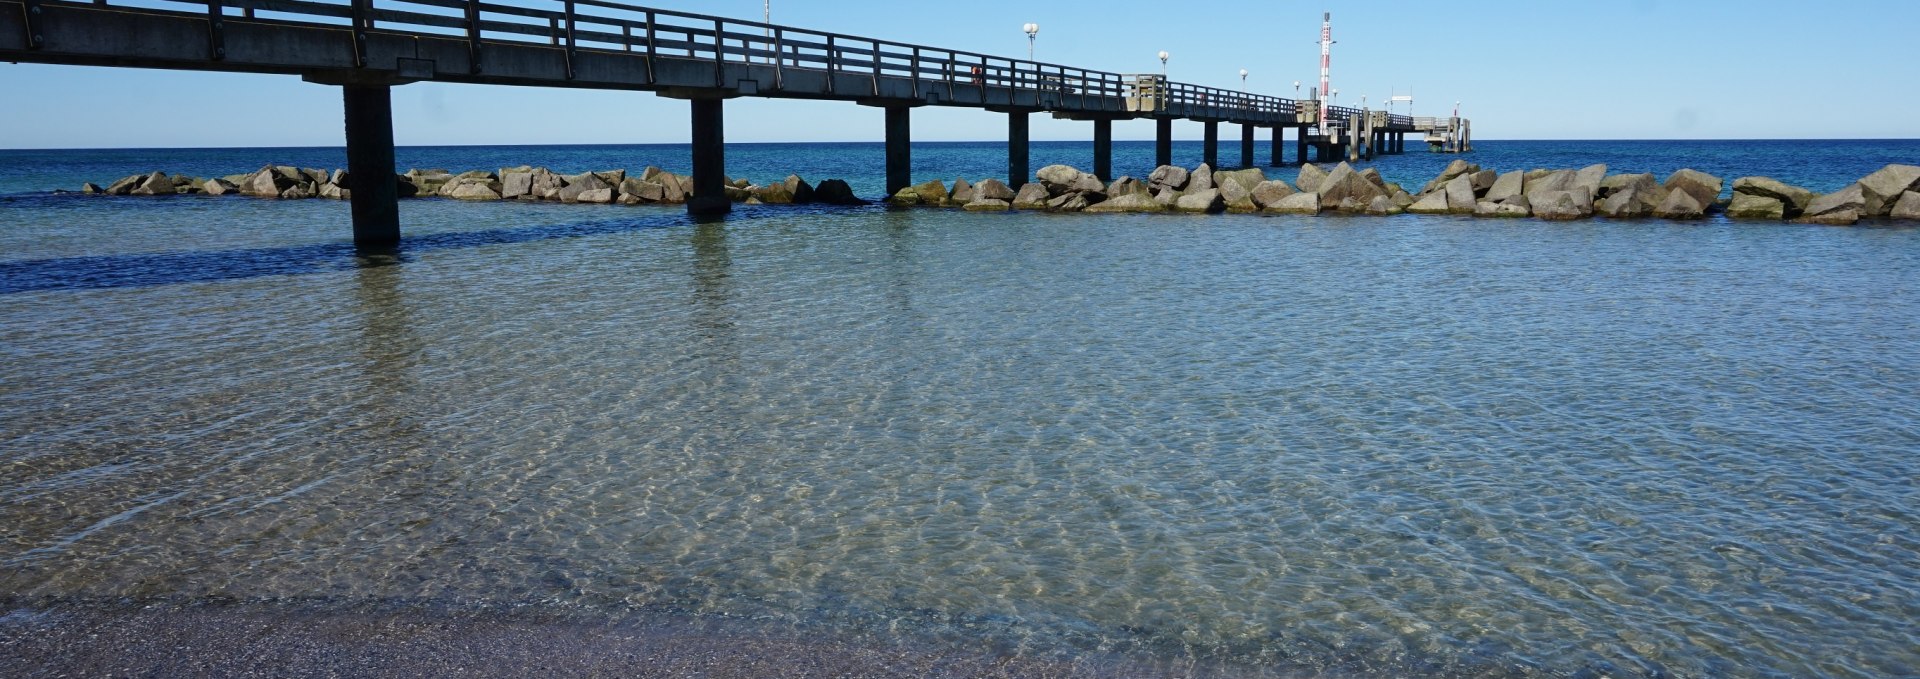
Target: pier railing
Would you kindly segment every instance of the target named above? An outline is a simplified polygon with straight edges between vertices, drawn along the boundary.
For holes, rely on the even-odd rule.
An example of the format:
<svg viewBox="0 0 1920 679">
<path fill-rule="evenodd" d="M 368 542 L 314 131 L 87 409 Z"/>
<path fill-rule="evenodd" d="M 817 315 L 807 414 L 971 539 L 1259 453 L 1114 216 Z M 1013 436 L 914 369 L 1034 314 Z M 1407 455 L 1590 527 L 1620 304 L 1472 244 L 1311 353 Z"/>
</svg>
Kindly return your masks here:
<svg viewBox="0 0 1920 679">
<path fill-rule="evenodd" d="M 770 66 L 774 73 L 773 89 L 781 89 L 789 69 L 826 73 L 829 89 L 842 86 L 850 75 L 870 81 L 869 91 L 827 92 L 850 97 L 882 95 L 882 78 L 910 79 L 917 93 L 927 84 L 953 92 L 967 88 L 995 88 L 1042 95 L 1057 106 L 1120 109 L 1136 85 L 1131 76 L 1042 62 L 655 8 L 606 0 L 116 0 L 29 0 L 30 4 L 110 6 L 206 16 L 209 59 L 222 59 L 222 19 L 238 17 L 257 22 L 333 27 L 352 31 L 356 64 L 364 64 L 368 32 L 428 35 L 465 41 L 474 74 L 486 68 L 488 45 L 509 43 L 557 47 L 565 52 L 569 70 L 579 52 L 624 53 L 640 57 L 650 83 L 658 59 L 713 63 L 714 87 L 722 86 L 728 65 Z M 1294 100 L 1185 83 L 1164 82 L 1158 110 L 1187 117 L 1274 120 L 1292 116 L 1297 109 Z"/>
</svg>

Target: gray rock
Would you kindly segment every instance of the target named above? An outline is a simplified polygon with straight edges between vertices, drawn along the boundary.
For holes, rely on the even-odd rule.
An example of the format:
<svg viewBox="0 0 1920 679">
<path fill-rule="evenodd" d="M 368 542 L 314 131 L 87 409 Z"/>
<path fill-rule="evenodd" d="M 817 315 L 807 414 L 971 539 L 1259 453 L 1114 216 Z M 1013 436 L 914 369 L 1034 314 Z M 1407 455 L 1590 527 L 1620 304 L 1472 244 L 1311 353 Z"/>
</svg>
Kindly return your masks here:
<svg viewBox="0 0 1920 679">
<path fill-rule="evenodd" d="M 807 204 L 815 202 L 815 188 L 797 174 L 789 174 L 781 183 L 789 196 L 794 204 Z"/>
<path fill-rule="evenodd" d="M 1092 213 L 1141 213 L 1162 212 L 1167 210 L 1167 206 L 1155 200 L 1149 194 L 1135 192 L 1116 195 L 1110 199 L 1087 207 L 1084 211 Z"/>
<path fill-rule="evenodd" d="M 615 197 L 615 190 L 610 187 L 583 191 L 577 197 L 577 202 L 595 204 L 607 204 L 612 203 Z M 473 184 L 463 185 L 463 190 Z M 605 182 L 608 178 L 603 176 L 601 181 Z"/>
<path fill-rule="evenodd" d="M 864 205 L 868 202 L 859 198 L 845 181 L 837 179 L 827 179 L 814 188 L 813 196 L 814 202 L 831 205 L 846 206 L 853 206 Z"/>
<path fill-rule="evenodd" d="M 91 182 L 84 182 L 80 192 L 85 195 L 98 195 L 105 192 L 104 188 Z"/>
<path fill-rule="evenodd" d="M 665 202 L 666 192 L 665 186 L 657 182 L 630 178 L 622 182 L 620 189 L 621 195 L 632 196 L 641 201 L 651 203 Z"/>
<path fill-rule="evenodd" d="M 1408 212 L 1416 214 L 1446 214 L 1450 212 L 1448 191 L 1434 191 L 1422 196 L 1407 208 Z"/>
<path fill-rule="evenodd" d="M 1183 189 L 1184 193 L 1196 192 L 1216 188 L 1213 179 L 1213 170 L 1210 165 L 1203 163 L 1190 173 L 1188 185 Z"/>
<path fill-rule="evenodd" d="M 1153 196 L 1156 201 L 1170 209 L 1180 196 L 1182 192 L 1168 188 L 1164 188 L 1157 191 Z"/>
<path fill-rule="evenodd" d="M 1690 169 L 1681 169 L 1669 176 L 1662 186 L 1670 191 L 1677 190 L 1687 193 L 1703 210 L 1717 201 L 1724 186 L 1724 181 L 1717 177 Z M 1657 209 L 1656 216 L 1660 216 Z M 1672 200 L 1669 195 L 1668 202 Z"/>
<path fill-rule="evenodd" d="M 1362 211 L 1376 197 L 1383 197 L 1387 195 L 1381 187 L 1369 181 L 1361 174 L 1343 162 L 1338 165 L 1321 181 L 1317 190 L 1322 205 L 1341 206 L 1349 200 L 1355 201 Z"/>
<path fill-rule="evenodd" d="M 1043 167 L 1035 174 L 1040 183 L 1047 187 L 1050 193 L 1056 196 L 1069 190 L 1070 186 L 1079 179 L 1083 173 L 1077 169 L 1066 165 L 1055 164 Z"/>
<path fill-rule="evenodd" d="M 588 191 L 611 188 L 602 178 L 592 172 L 563 177 L 565 184 L 559 191 L 556 196 L 560 201 L 571 203 L 580 201 L 580 195 Z"/>
<path fill-rule="evenodd" d="M 1574 186 L 1585 191 L 1589 202 L 1596 199 L 1600 196 L 1600 188 L 1607 176 L 1608 166 L 1604 164 L 1595 164 L 1577 171 L 1572 181 Z"/>
<path fill-rule="evenodd" d="M 1005 200 L 986 198 L 976 198 L 975 200 L 964 205 L 962 208 L 968 211 L 1003 211 L 1010 210 L 1011 206 L 1009 202 Z"/>
<path fill-rule="evenodd" d="M 1477 196 L 1484 196 L 1488 195 L 1493 186 L 1497 181 L 1500 175 L 1490 170 L 1483 170 L 1469 175 L 1472 189 Z"/>
<path fill-rule="evenodd" d="M 748 202 L 758 201 L 758 204 L 791 204 L 797 202 L 784 181 L 763 186 L 759 186 L 747 190 L 752 195 Z M 628 183 L 634 182 L 634 180 L 623 181 L 623 187 Z"/>
<path fill-rule="evenodd" d="M 1611 193 L 1596 209 L 1597 213 L 1608 218 L 1633 219 L 1649 217 L 1663 199 L 1657 186 L 1652 184 L 1650 176 L 1645 186 L 1635 184 L 1626 186 Z"/>
<path fill-rule="evenodd" d="M 303 182 L 285 190 L 279 197 L 283 199 L 306 199 L 315 197 L 317 193 L 315 185 L 309 182 Z"/>
<path fill-rule="evenodd" d="M 1228 210 L 1235 212 L 1255 212 L 1261 207 L 1252 200 L 1252 192 L 1236 179 L 1234 180 L 1222 181 L 1217 189 Z"/>
<path fill-rule="evenodd" d="M 1894 219 L 1905 220 L 1920 220 L 1920 192 L 1909 191 L 1904 192 L 1891 211 L 1889 216 Z"/>
<path fill-rule="evenodd" d="M 1477 204 L 1473 213 L 1476 217 L 1491 218 L 1523 218 L 1531 215 L 1529 206 L 1512 203 L 1503 203 L 1488 201 L 1482 201 Z"/>
<path fill-rule="evenodd" d="M 1255 204 L 1264 209 L 1273 207 L 1281 200 L 1295 193 L 1292 187 L 1282 180 L 1268 180 L 1256 185 L 1251 192 L 1251 198 Z"/>
<path fill-rule="evenodd" d="M 976 200 L 997 200 L 1011 203 L 1016 196 L 1015 192 L 1003 182 L 997 179 L 984 179 L 974 188 Z"/>
<path fill-rule="evenodd" d="M 1328 172 L 1311 163 L 1306 163 L 1302 165 L 1295 183 L 1299 191 L 1317 193 L 1321 183 L 1327 178 Z"/>
<path fill-rule="evenodd" d="M 1290 214 L 1319 214 L 1321 207 L 1320 198 L 1317 193 L 1301 191 L 1282 198 L 1275 204 L 1266 208 L 1267 212 Z"/>
<path fill-rule="evenodd" d="M 1184 193 L 1175 201 L 1174 208 L 1180 212 L 1213 213 L 1224 211 L 1226 206 L 1219 190 L 1211 188 L 1206 189 L 1190 190 Z"/>
<path fill-rule="evenodd" d="M 483 201 L 488 200 L 501 200 L 501 195 L 495 191 L 485 182 L 463 182 L 452 185 L 454 189 L 446 196 L 459 200 Z"/>
<path fill-rule="evenodd" d="M 945 205 L 950 193 L 942 180 L 931 180 L 926 182 L 901 189 L 890 199 L 894 205 L 939 207 Z"/>
<path fill-rule="evenodd" d="M 972 202 L 976 199 L 976 191 L 972 184 L 963 178 L 957 178 L 950 193 L 947 198 L 949 204 L 965 205 Z"/>
<path fill-rule="evenodd" d="M 129 195 L 134 188 L 146 181 L 148 175 L 144 174 L 127 176 L 113 182 L 106 189 L 107 195 L 120 196 Z"/>
<path fill-rule="evenodd" d="M 1217 188 L 1224 188 L 1229 183 L 1236 183 L 1251 193 L 1255 187 L 1269 180 L 1262 169 L 1256 168 L 1250 168 L 1232 171 L 1214 171 L 1213 180 Z"/>
<path fill-rule="evenodd" d="M 173 195 L 175 191 L 174 181 L 164 173 L 156 171 L 148 175 L 136 186 L 129 191 L 129 195 L 146 196 Z"/>
<path fill-rule="evenodd" d="M 503 170 L 500 174 L 502 188 L 500 194 L 503 198 L 516 199 L 533 193 L 534 171 L 529 168 L 524 171 L 516 169 Z"/>
<path fill-rule="evenodd" d="M 1079 212 L 1089 207 L 1092 203 L 1087 194 L 1081 193 L 1067 193 L 1049 199 L 1045 206 L 1049 211 L 1064 212 Z"/>
<path fill-rule="evenodd" d="M 1024 185 L 1020 188 L 1011 204 L 1015 209 L 1032 210 L 1045 209 L 1050 196 L 1047 188 L 1040 183 L 1032 182 Z"/>
<path fill-rule="evenodd" d="M 558 175 L 543 168 L 534 170 L 531 182 L 530 193 L 524 196 L 544 200 L 557 200 L 561 191 L 565 186 L 564 180 Z M 679 200 L 673 202 L 684 202 L 685 197 L 683 193 Z"/>
<path fill-rule="evenodd" d="M 1444 189 L 1449 212 L 1457 214 L 1471 214 L 1476 206 L 1477 197 L 1473 189 L 1472 181 L 1469 175 L 1461 174 L 1452 179 L 1444 185 Z"/>
<path fill-rule="evenodd" d="M 214 178 L 206 181 L 203 185 L 203 191 L 209 195 L 220 196 L 237 192 L 238 186 L 221 178 Z"/>
<path fill-rule="evenodd" d="M 1149 187 L 1156 192 L 1166 188 L 1176 191 L 1186 189 L 1190 178 L 1187 169 L 1176 166 L 1166 165 L 1157 168 L 1149 175 L 1148 180 Z"/>
<path fill-rule="evenodd" d="M 1595 199 L 1601 199 L 1610 197 L 1616 193 L 1629 187 L 1637 187 L 1644 191 L 1652 190 L 1658 187 L 1658 182 L 1654 175 L 1649 173 L 1614 175 L 1602 179 Z"/>
<path fill-rule="evenodd" d="M 1412 196 L 1403 190 L 1397 190 L 1389 197 L 1393 202 L 1404 210 L 1414 204 L 1416 201 Z"/>
<path fill-rule="evenodd" d="M 1765 220 L 1783 220 L 1786 216 L 1785 204 L 1777 198 L 1736 192 L 1726 212 L 1728 217 L 1734 219 Z"/>
<path fill-rule="evenodd" d="M 1850 211 L 1858 215 L 1865 214 L 1865 188 L 1856 182 L 1838 191 L 1816 197 L 1811 201 L 1802 216 L 1814 216 L 1843 211 Z"/>
<path fill-rule="evenodd" d="M 1739 196 L 1744 195 L 1774 199 L 1782 204 L 1786 217 L 1796 217 L 1803 213 L 1811 202 L 1815 194 L 1808 190 L 1792 186 L 1767 177 L 1743 177 L 1733 180 L 1733 190 L 1735 203 L 1739 203 Z"/>
<path fill-rule="evenodd" d="M 1384 195 L 1380 195 L 1373 198 L 1371 202 L 1365 207 L 1365 212 L 1370 215 L 1391 215 L 1403 213 L 1404 209 L 1394 203 L 1391 199 Z"/>
<path fill-rule="evenodd" d="M 1498 176 L 1484 195 L 1487 201 L 1499 202 L 1524 193 L 1524 173 L 1519 171 L 1513 171 Z"/>
<path fill-rule="evenodd" d="M 250 175 L 247 180 L 237 185 L 241 194 L 260 197 L 279 197 L 287 190 L 299 184 L 294 178 L 283 173 L 277 168 L 268 166 Z M 416 177 L 413 183 L 418 187 L 420 179 Z M 439 181 L 444 184 L 444 178 Z M 434 188 L 438 188 L 437 183 Z"/>
<path fill-rule="evenodd" d="M 1581 219 L 1593 215 L 1593 206 L 1589 195 L 1582 187 L 1572 189 L 1548 191 L 1527 195 L 1533 216 L 1540 219 L 1552 221 L 1564 221 Z"/>
<path fill-rule="evenodd" d="M 749 189 L 740 187 L 734 184 L 727 184 L 723 186 L 724 195 L 729 202 L 746 202 L 755 198 L 754 193 Z"/>
<path fill-rule="evenodd" d="M 1122 176 L 1107 187 L 1106 192 L 1109 196 L 1116 197 L 1134 194 L 1138 194 L 1151 197 L 1150 188 L 1144 183 L 1129 176 Z"/>
<path fill-rule="evenodd" d="M 1428 183 L 1422 190 L 1423 195 L 1443 187 L 1457 177 L 1479 171 L 1479 167 L 1456 158 L 1433 180 Z"/>
<path fill-rule="evenodd" d="M 1684 185 L 1670 187 L 1666 197 L 1653 211 L 1654 216 L 1666 219 L 1685 220 L 1703 219 L 1705 215 L 1705 206 L 1693 196 L 1700 189 L 1697 185 L 1693 189 L 1683 188 Z"/>
<path fill-rule="evenodd" d="M 1869 218 L 1886 218 L 1902 195 L 1907 191 L 1920 189 L 1920 166 L 1896 164 L 1890 164 L 1859 180 L 1858 184 L 1862 189 L 1864 199 L 1862 217 Z"/>
<path fill-rule="evenodd" d="M 1793 221 L 1799 223 L 1838 226 L 1847 226 L 1855 224 L 1863 217 L 1858 209 L 1849 207 L 1817 215 L 1806 215 Z"/>
<path fill-rule="evenodd" d="M 1391 191 L 1386 190 L 1387 188 L 1386 183 L 1380 174 L 1377 169 L 1371 167 L 1359 172 L 1361 177 L 1374 185 L 1383 189 L 1383 195 L 1390 195 Z"/>
<path fill-rule="evenodd" d="M 337 184 L 332 183 L 329 183 L 318 186 L 318 197 L 337 200 L 342 200 L 350 198 L 350 191 Z"/>
</svg>

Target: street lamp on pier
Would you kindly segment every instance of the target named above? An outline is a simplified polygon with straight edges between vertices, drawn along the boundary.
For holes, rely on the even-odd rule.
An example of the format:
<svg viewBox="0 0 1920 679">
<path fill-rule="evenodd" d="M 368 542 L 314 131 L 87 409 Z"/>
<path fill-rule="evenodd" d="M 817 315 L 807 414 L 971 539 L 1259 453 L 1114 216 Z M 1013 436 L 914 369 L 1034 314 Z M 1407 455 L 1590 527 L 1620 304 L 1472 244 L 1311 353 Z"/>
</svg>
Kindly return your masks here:
<svg viewBox="0 0 1920 679">
<path fill-rule="evenodd" d="M 1162 72 L 1163 80 L 1167 77 L 1167 63 L 1171 55 L 1167 51 L 1163 50 L 1158 53 L 1158 57 L 1163 66 Z"/>
<path fill-rule="evenodd" d="M 1023 32 L 1029 37 L 1029 61 L 1033 61 L 1034 57 L 1034 45 L 1039 31 L 1039 27 L 1037 23 L 1026 23 L 1023 27 Z"/>
</svg>

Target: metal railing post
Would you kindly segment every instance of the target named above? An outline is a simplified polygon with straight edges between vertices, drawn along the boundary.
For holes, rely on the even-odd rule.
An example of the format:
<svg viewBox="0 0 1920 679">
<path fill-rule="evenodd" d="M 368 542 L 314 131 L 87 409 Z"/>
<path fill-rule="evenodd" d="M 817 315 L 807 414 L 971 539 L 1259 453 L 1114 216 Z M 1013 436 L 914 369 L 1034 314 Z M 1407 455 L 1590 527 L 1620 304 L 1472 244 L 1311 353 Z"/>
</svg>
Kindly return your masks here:
<svg viewBox="0 0 1920 679">
<path fill-rule="evenodd" d="M 880 80 L 882 73 L 881 44 L 877 41 L 869 41 L 871 49 L 872 69 L 872 94 L 877 97 L 880 95 Z"/>
<path fill-rule="evenodd" d="M 835 46 L 836 41 L 834 35 L 830 34 L 826 36 L 826 62 L 827 92 L 831 94 L 835 93 L 835 84 L 838 69 L 837 60 L 837 50 Z"/>
<path fill-rule="evenodd" d="M 576 21 L 575 6 L 574 0 L 564 0 L 565 34 L 565 61 L 566 79 L 570 80 L 575 78 L 576 40 L 575 25 Z"/>
<path fill-rule="evenodd" d="M 724 56 L 725 52 L 723 20 L 715 19 L 713 23 L 714 27 L 714 87 L 723 87 L 724 79 Z"/>
<path fill-rule="evenodd" d="M 367 36 L 365 31 L 372 23 L 369 17 L 371 0 L 351 0 L 351 14 L 355 67 L 366 67 Z"/>
<path fill-rule="evenodd" d="M 467 0 L 465 4 L 470 73 L 477 74 L 481 72 L 481 49 L 480 44 L 481 36 L 479 0 Z"/>
<path fill-rule="evenodd" d="M 653 84 L 657 82 L 655 73 L 656 43 L 656 31 L 657 17 L 655 12 L 649 10 L 646 14 L 646 67 L 648 84 Z"/>
<path fill-rule="evenodd" d="M 225 55 L 224 42 L 223 0 L 207 0 L 207 8 L 209 27 L 209 51 L 210 59 L 216 61 L 224 60 Z"/>
</svg>

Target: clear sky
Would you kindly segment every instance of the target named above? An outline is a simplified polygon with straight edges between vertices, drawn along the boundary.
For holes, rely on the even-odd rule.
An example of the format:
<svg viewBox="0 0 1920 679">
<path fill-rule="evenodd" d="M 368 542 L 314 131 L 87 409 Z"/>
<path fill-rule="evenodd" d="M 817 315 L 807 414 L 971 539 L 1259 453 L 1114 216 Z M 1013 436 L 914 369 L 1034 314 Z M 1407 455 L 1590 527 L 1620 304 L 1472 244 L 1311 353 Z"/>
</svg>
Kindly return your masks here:
<svg viewBox="0 0 1920 679">
<path fill-rule="evenodd" d="M 1416 115 L 1445 115 L 1457 99 L 1479 139 L 1920 138 L 1920 88 L 1912 87 L 1920 0 L 1606 0 L 1479 0 L 1451 3 L 1300 1 L 1209 3 L 1117 0 L 1097 3 L 982 0 L 954 3 L 771 0 L 776 23 L 1016 57 L 1027 51 L 1024 22 L 1040 24 L 1037 59 L 1083 68 L 1123 72 L 1158 72 L 1157 51 L 1169 51 L 1172 79 L 1228 88 L 1248 69 L 1247 90 L 1285 96 L 1318 80 L 1318 29 L 1323 9 L 1334 13 L 1333 83 L 1346 106 L 1412 92 Z M 335 146 L 343 144 L 339 90 L 283 76 L 0 64 L 0 148 Z M 687 103 L 643 93 L 420 83 L 395 89 L 396 141 L 402 145 L 685 142 L 689 136 Z M 728 141 L 874 141 L 882 138 L 882 111 L 843 103 L 744 98 L 727 102 Z M 916 140 L 995 140 L 1005 138 L 1005 116 L 972 109 L 926 107 L 912 113 Z M 761 16 L 762 0 L 635 1 L 639 4 L 750 20 Z M 1035 115 L 1035 140 L 1086 140 L 1090 126 Z M 1118 139 L 1151 139 L 1150 121 L 1116 124 Z M 1175 126 L 1178 137 L 1198 137 L 1198 125 Z"/>
</svg>

